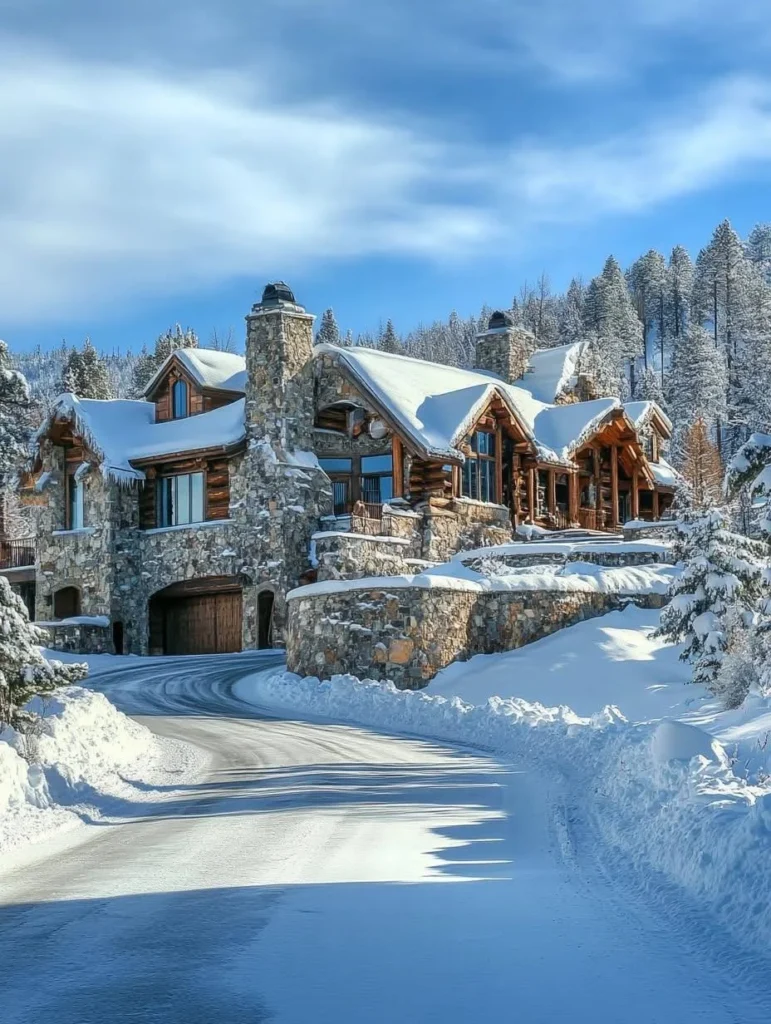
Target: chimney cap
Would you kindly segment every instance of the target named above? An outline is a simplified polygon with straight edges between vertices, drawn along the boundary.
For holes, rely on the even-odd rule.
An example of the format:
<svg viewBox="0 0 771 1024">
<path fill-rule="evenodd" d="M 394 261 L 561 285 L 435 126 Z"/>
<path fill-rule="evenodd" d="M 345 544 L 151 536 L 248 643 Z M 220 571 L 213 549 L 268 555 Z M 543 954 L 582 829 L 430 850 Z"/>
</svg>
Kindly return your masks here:
<svg viewBox="0 0 771 1024">
<path fill-rule="evenodd" d="M 266 284 L 264 288 L 260 305 L 264 307 L 276 307 L 286 302 L 296 306 L 296 301 L 293 293 L 289 286 L 283 281 L 274 282 Z"/>
<path fill-rule="evenodd" d="M 490 316 L 487 329 L 491 330 L 514 327 L 516 326 L 513 315 L 508 311 L 495 310 Z"/>
</svg>

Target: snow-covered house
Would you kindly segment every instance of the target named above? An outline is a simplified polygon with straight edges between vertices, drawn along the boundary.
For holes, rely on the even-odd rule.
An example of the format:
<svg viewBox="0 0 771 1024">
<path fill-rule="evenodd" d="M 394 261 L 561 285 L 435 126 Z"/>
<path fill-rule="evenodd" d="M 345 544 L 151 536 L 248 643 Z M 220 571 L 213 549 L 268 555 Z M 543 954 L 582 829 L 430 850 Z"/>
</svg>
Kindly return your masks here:
<svg viewBox="0 0 771 1024">
<path fill-rule="evenodd" d="M 109 617 L 113 649 L 135 652 L 197 653 L 267 646 L 282 639 L 286 591 L 324 571 L 339 575 L 402 571 L 410 561 L 442 560 L 462 548 L 501 542 L 522 522 L 613 530 L 629 518 L 658 517 L 671 499 L 673 481 L 659 451 L 671 428 L 653 403 L 622 403 L 616 398 L 571 402 L 570 380 L 575 374 L 575 352 L 534 353 L 527 373 L 529 342 L 504 314 L 496 313 L 478 339 L 477 370 L 463 370 L 372 350 L 313 344 L 312 318 L 281 283 L 269 286 L 247 316 L 246 357 L 198 348 L 173 352 L 148 384 L 143 401 L 96 401 L 61 395 L 40 431 L 34 486 L 39 503 L 36 575 L 39 620 Z M 326 558 L 323 569 L 316 554 L 323 548 Z"/>
</svg>

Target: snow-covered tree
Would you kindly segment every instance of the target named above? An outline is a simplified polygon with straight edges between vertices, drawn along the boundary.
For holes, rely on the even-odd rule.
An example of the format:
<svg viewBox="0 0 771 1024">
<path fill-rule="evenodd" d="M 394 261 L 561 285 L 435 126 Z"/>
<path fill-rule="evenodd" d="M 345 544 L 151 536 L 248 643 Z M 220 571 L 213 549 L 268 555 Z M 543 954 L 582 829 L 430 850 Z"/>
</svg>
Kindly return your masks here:
<svg viewBox="0 0 771 1024">
<path fill-rule="evenodd" d="M 682 566 L 682 573 L 672 584 L 669 602 L 662 611 L 658 634 L 671 642 L 686 642 L 680 658 L 693 663 L 693 682 L 702 683 L 718 693 L 721 665 L 735 629 L 749 628 L 758 608 L 763 593 L 764 549 L 761 545 L 726 529 L 724 513 L 714 510 L 681 520 L 677 528 L 676 554 Z"/>
<path fill-rule="evenodd" d="M 340 344 L 340 331 L 332 307 L 326 309 L 322 316 L 321 322 L 316 335 L 316 344 L 329 344 L 337 346 Z"/>
<path fill-rule="evenodd" d="M 536 347 L 542 348 L 551 347 L 559 343 L 558 317 L 557 304 L 552 292 L 548 275 L 542 272 L 534 288 L 529 288 L 525 284 L 525 291 L 520 302 L 522 325 L 533 334 L 536 340 Z M 515 317 L 515 322 L 519 322 L 514 308 L 512 312 Z"/>
<path fill-rule="evenodd" d="M 5 342 L 0 340 L 0 483 L 17 469 L 26 456 L 31 429 L 32 406 L 28 384 L 23 374 L 13 368 L 9 350 Z"/>
<path fill-rule="evenodd" d="M 43 657 L 39 647 L 46 642 L 46 634 L 29 622 L 25 606 L 20 597 L 13 593 L 7 580 L 0 576 L 0 728 L 7 725 L 23 729 L 33 717 L 24 710 L 24 705 L 35 695 L 45 695 L 60 686 L 76 682 L 87 675 L 87 666 L 79 664 L 65 665 L 57 661 L 49 661 Z"/>
<path fill-rule="evenodd" d="M 585 326 L 592 351 L 588 364 L 594 377 L 597 392 L 607 394 L 616 394 L 626 364 L 642 352 L 642 326 L 632 303 L 625 278 L 617 261 L 611 255 L 607 260 L 601 274 L 592 280 L 587 290 L 584 304 Z"/>
<path fill-rule="evenodd" d="M 159 367 L 171 353 L 179 349 L 188 348 L 196 348 L 200 345 L 198 337 L 193 329 L 189 327 L 183 330 L 178 322 L 174 327 L 168 329 L 164 334 L 160 335 L 155 344 L 155 358 Z"/>
<path fill-rule="evenodd" d="M 663 406 L 665 405 L 664 398 L 659 376 L 652 366 L 648 366 L 636 377 L 634 396 L 635 400 L 648 401 L 654 401 Z"/>
<path fill-rule="evenodd" d="M 748 237 L 746 245 L 746 252 L 749 259 L 756 264 L 767 282 L 771 285 L 771 223 L 759 223 L 753 228 Z"/>
<path fill-rule="evenodd" d="M 404 352 L 404 347 L 395 330 L 392 320 L 389 318 L 378 340 L 378 347 L 381 351 L 400 354 Z"/>
<path fill-rule="evenodd" d="M 584 307 L 585 289 L 580 278 L 572 278 L 567 291 L 560 301 L 558 311 L 558 331 L 560 344 L 571 344 L 581 341 L 584 337 Z"/>
<path fill-rule="evenodd" d="M 641 326 L 644 365 L 647 370 L 649 363 L 649 352 L 658 349 L 662 363 L 664 358 L 664 342 L 666 334 L 666 294 L 668 279 L 667 265 L 663 255 L 652 249 L 634 263 L 628 272 L 627 277 L 631 295 Z"/>
<path fill-rule="evenodd" d="M 674 346 L 672 370 L 669 381 L 668 407 L 675 424 L 676 434 L 680 433 L 697 419 L 703 419 L 711 428 L 724 419 L 726 398 L 726 373 L 724 361 L 707 330 L 692 323 L 685 334 L 678 337 Z"/>
<path fill-rule="evenodd" d="M 114 397 L 109 370 L 87 337 L 82 350 L 71 349 L 62 376 L 61 388 L 62 392 L 70 392 L 82 398 L 97 399 L 109 399 Z"/>
</svg>

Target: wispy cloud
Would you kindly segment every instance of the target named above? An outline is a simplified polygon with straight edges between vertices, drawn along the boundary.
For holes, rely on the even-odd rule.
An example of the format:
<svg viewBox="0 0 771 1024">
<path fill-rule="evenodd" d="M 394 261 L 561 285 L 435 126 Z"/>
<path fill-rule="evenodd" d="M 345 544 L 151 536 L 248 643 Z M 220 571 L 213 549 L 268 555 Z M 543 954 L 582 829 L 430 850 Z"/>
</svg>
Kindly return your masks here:
<svg viewBox="0 0 771 1024">
<path fill-rule="evenodd" d="M 536 240 L 539 224 L 590 222 L 602 216 L 637 211 L 740 175 L 749 167 L 771 162 L 771 82 L 759 77 L 730 75 L 618 134 L 599 128 L 591 141 L 557 143 L 545 133 L 486 141 L 459 138 L 451 119 L 375 114 L 342 99 L 289 100 L 265 72 L 189 74 L 182 61 L 171 71 L 131 63 L 100 63 L 0 40 L 0 314 L 6 323 L 40 322 L 155 293 L 180 293 L 245 275 L 257 278 L 320 266 L 332 259 L 387 253 L 435 260 L 486 257 Z"/>
</svg>

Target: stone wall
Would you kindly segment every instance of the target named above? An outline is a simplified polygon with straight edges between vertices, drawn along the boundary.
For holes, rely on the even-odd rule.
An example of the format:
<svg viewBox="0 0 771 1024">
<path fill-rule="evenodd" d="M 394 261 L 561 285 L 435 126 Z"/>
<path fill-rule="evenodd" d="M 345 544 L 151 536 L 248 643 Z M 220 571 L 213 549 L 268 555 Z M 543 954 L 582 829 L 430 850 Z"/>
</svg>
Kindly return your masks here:
<svg viewBox="0 0 771 1024">
<path fill-rule="evenodd" d="M 494 374 L 508 383 L 513 383 L 519 380 L 526 371 L 530 354 L 534 346 L 534 336 L 529 332 L 521 328 L 513 327 L 499 327 L 477 334 L 475 356 L 475 367 Z"/>
<path fill-rule="evenodd" d="M 424 513 L 422 557 L 431 561 L 444 562 L 461 550 L 503 544 L 512 541 L 512 528 L 508 509 L 503 506 L 472 501 L 467 499 L 454 499 L 447 508 L 438 508 L 428 505 L 419 507 Z"/>
<path fill-rule="evenodd" d="M 326 679 L 337 673 L 351 673 L 361 677 L 390 679 L 401 688 L 421 688 L 445 665 L 480 654 L 511 650 L 567 626 L 624 606 L 631 598 L 585 591 L 486 591 L 459 589 L 376 586 L 325 593 L 323 588 L 303 588 L 288 600 L 287 660 L 290 671 Z M 658 595 L 640 595 L 633 602 L 659 608 L 665 599 Z"/>
<path fill-rule="evenodd" d="M 318 581 L 362 578 L 372 576 L 394 576 L 410 572 L 409 560 L 418 557 L 419 545 L 419 535 L 412 540 L 389 536 L 375 536 L 353 533 L 322 533 L 314 534 L 315 556 L 317 564 L 317 577 Z"/>
<path fill-rule="evenodd" d="M 506 566 L 514 568 L 524 568 L 537 565 L 554 564 L 561 565 L 571 562 L 583 562 L 606 567 L 636 566 L 663 563 L 670 564 L 673 556 L 669 550 L 633 551 L 622 551 L 614 552 L 607 549 L 595 551 L 587 549 L 567 553 L 558 551 L 535 554 L 512 552 L 491 554 L 489 558 L 480 556 L 469 559 L 462 558 L 461 561 L 476 571 L 484 572 L 486 576 L 497 574 L 491 566 Z"/>
</svg>

